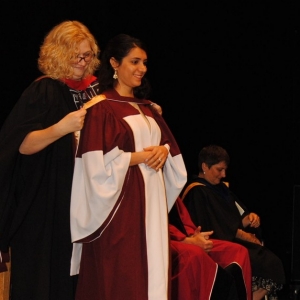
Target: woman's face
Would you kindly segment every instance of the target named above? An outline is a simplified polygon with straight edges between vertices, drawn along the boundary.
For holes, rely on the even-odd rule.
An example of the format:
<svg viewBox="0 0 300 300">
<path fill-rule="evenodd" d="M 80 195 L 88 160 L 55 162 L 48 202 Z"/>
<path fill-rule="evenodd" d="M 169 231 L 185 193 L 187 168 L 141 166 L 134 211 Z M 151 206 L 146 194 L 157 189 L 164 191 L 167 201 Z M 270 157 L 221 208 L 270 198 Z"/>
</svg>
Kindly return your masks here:
<svg viewBox="0 0 300 300">
<path fill-rule="evenodd" d="M 141 81 L 147 70 L 147 55 L 145 51 L 140 48 L 136 47 L 130 50 L 127 56 L 124 57 L 120 65 L 116 66 L 118 77 L 118 85 L 123 89 L 131 89 L 141 85 Z"/>
<path fill-rule="evenodd" d="M 93 52 L 88 41 L 89 40 L 83 40 L 79 45 L 78 52 L 79 50 L 79 52 L 76 58 L 72 61 L 73 75 L 72 79 L 75 80 L 81 80 L 91 60 L 94 56 Z"/>
<path fill-rule="evenodd" d="M 227 165 L 226 164 L 223 160 L 222 162 L 220 162 L 211 166 L 211 168 L 207 168 L 209 167 L 204 163 L 202 164 L 202 168 L 204 172 L 205 172 L 204 177 L 207 181 L 213 185 L 219 184 L 221 182 L 222 178 L 225 178 L 226 176 Z"/>
</svg>

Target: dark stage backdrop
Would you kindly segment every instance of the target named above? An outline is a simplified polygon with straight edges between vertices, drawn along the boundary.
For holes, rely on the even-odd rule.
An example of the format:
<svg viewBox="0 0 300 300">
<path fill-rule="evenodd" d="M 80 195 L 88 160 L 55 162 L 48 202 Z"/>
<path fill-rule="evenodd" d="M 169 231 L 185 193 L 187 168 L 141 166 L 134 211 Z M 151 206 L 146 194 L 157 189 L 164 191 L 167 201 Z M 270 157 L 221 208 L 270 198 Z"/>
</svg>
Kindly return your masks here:
<svg viewBox="0 0 300 300">
<path fill-rule="evenodd" d="M 288 279 L 290 275 L 292 232 L 293 186 L 300 184 L 299 97 L 299 28 L 296 21 L 300 17 L 296 2 L 290 1 L 185 1 L 177 3 L 164 1 L 60 1 L 5 1 L 1 4 L 3 16 L 0 21 L 1 40 L 2 102 L 0 113 L 0 126 L 24 89 L 38 76 L 37 61 L 39 48 L 45 34 L 55 25 L 64 20 L 78 20 L 86 24 L 97 38 L 101 49 L 114 34 L 123 32 L 139 37 L 147 43 L 149 50 L 148 76 L 153 86 L 152 99 L 163 107 L 163 114 L 178 141 L 183 154 L 189 174 L 196 172 L 197 154 L 202 147 L 211 143 L 219 144 L 227 149 L 232 160 L 227 175 L 232 189 L 250 209 L 261 215 L 265 244 L 284 261 Z"/>
</svg>

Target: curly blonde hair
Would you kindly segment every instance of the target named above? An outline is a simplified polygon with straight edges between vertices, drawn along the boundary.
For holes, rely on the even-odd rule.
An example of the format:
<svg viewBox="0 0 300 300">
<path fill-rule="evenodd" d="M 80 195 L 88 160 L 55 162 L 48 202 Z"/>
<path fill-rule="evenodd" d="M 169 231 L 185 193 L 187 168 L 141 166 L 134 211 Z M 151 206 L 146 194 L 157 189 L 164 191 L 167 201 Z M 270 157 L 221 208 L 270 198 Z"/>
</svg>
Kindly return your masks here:
<svg viewBox="0 0 300 300">
<path fill-rule="evenodd" d="M 65 78 L 72 78 L 73 73 L 73 69 L 70 62 L 78 55 L 78 48 L 81 42 L 85 40 L 89 41 L 91 49 L 95 55 L 89 63 L 83 77 L 94 74 L 100 64 L 99 56 L 100 52 L 100 49 L 97 44 L 96 40 L 87 27 L 79 21 L 64 21 L 53 28 L 46 36 L 40 50 L 38 61 L 38 69 L 44 74 L 49 76 L 54 79 Z"/>
</svg>

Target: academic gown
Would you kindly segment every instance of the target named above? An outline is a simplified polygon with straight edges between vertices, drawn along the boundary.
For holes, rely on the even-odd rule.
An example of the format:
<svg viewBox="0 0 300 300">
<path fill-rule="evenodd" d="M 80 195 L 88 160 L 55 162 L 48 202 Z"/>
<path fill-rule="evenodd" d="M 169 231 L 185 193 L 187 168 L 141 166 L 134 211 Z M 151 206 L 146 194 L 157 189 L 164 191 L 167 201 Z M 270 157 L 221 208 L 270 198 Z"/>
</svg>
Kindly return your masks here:
<svg viewBox="0 0 300 300">
<path fill-rule="evenodd" d="M 186 182 L 187 175 L 183 159 L 177 144 L 164 119 L 158 114 L 152 111 L 147 100 L 142 100 L 120 96 L 114 89 L 104 92 L 106 98 L 89 109 L 85 119 L 85 125 L 81 132 L 81 136 L 76 157 L 71 202 L 71 228 L 74 251 L 72 261 L 72 269 L 75 274 L 79 271 L 79 275 L 76 299 L 135 300 L 162 300 L 167 299 L 169 279 L 169 253 L 168 212 Z M 163 169 L 157 172 L 143 164 L 129 166 L 132 152 L 143 151 L 144 147 L 167 144 L 171 147 Z M 141 115 L 139 111 L 128 102 L 137 103 L 145 116 Z"/>
<path fill-rule="evenodd" d="M 70 93 L 69 87 L 60 81 L 47 78 L 41 78 L 30 85 L 23 93 L 3 125 L 0 136 L 0 250 L 6 252 L 11 246 L 11 300 L 74 300 L 73 281 L 70 275 L 70 263 L 72 251 L 70 228 L 70 202 L 75 150 L 74 137 L 73 133 L 68 134 L 51 144 L 41 151 L 32 155 L 20 155 L 19 147 L 26 135 L 32 131 L 46 128 L 56 123 L 66 115 L 77 109 L 75 96 Z"/>
<path fill-rule="evenodd" d="M 169 226 L 171 242 L 172 258 L 172 300 L 179 300 L 183 299 L 196 300 L 221 299 L 245 299 L 252 300 L 251 281 L 251 268 L 250 261 L 247 249 L 240 245 L 230 242 L 212 239 L 214 245 L 210 252 L 206 253 L 203 249 L 195 245 L 186 244 L 181 241 L 187 237 L 193 235 L 196 229 L 185 206 L 180 198 L 178 197 L 169 214 Z M 235 276 L 239 298 L 231 290 L 230 274 L 234 274 L 230 271 L 237 268 L 239 269 Z M 229 272 L 220 273 L 223 268 Z M 216 272 L 219 268 L 219 273 Z"/>
<path fill-rule="evenodd" d="M 226 185 L 222 182 L 217 185 L 211 185 L 204 179 L 198 177 L 192 179 L 186 186 L 193 182 L 199 182 L 203 184 L 195 186 L 188 192 L 183 201 L 187 208 L 193 222 L 200 225 L 203 231 L 214 230 L 212 238 L 230 241 L 238 243 L 246 247 L 249 252 L 252 270 L 252 275 L 266 279 L 270 279 L 280 285 L 285 283 L 285 278 L 284 269 L 281 260 L 275 254 L 265 247 L 260 245 L 242 240 L 235 237 L 238 228 L 245 230 L 242 224 L 242 217 L 248 212 L 246 207 Z M 244 211 L 242 215 L 236 205 L 236 201 Z M 185 187 L 182 192 L 184 194 Z"/>
</svg>

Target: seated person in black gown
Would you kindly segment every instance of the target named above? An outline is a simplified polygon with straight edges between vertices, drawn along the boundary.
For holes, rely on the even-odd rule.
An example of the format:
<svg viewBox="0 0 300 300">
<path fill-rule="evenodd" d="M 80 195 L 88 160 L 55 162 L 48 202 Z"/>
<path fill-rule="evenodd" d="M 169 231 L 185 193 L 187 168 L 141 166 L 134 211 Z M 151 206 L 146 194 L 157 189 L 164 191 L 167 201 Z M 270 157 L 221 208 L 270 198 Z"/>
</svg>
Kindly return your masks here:
<svg viewBox="0 0 300 300">
<path fill-rule="evenodd" d="M 236 243 L 222 240 L 209 239 L 213 231 L 206 232 L 202 231 L 200 226 L 197 227 L 192 221 L 186 208 L 179 196 L 169 213 L 170 246 L 172 258 L 171 300 L 181 300 L 185 299 L 192 300 L 252 300 L 251 283 L 251 266 L 248 251 L 246 248 Z"/>
<path fill-rule="evenodd" d="M 249 212 L 247 208 L 228 187 L 222 180 L 225 176 L 230 160 L 229 156 L 226 150 L 219 146 L 215 145 L 210 145 L 202 149 L 199 154 L 198 161 L 199 174 L 187 182 L 181 196 L 187 208 L 194 223 L 200 225 L 203 231 L 213 230 L 212 238 L 217 239 L 221 239 L 238 243 L 246 247 L 249 252 L 252 270 L 252 282 L 253 300 L 263 299 L 266 294 L 276 296 L 276 291 L 282 289 L 285 279 L 284 269 L 281 260 L 272 252 L 263 245 L 258 236 L 252 233 L 248 229 L 259 229 L 260 223 L 260 219 L 258 215 L 252 212 Z"/>
</svg>

